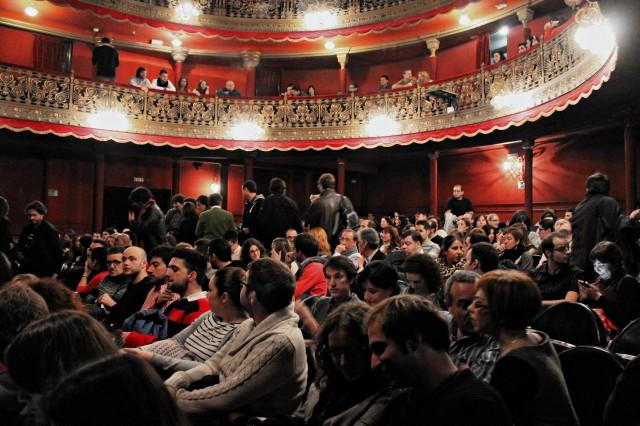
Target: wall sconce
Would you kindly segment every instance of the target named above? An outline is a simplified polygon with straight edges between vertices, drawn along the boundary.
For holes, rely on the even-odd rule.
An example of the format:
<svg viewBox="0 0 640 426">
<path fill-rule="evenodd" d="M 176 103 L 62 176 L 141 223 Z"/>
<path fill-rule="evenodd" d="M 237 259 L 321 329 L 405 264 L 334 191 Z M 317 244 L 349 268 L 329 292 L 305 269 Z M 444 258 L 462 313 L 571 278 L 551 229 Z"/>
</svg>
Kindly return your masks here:
<svg viewBox="0 0 640 426">
<path fill-rule="evenodd" d="M 219 183 L 211 183 L 210 188 L 212 194 L 219 193 L 221 188 Z"/>
<path fill-rule="evenodd" d="M 523 159 L 520 155 L 514 154 L 509 154 L 506 159 L 502 164 L 502 168 L 505 172 L 511 176 L 520 179 L 518 180 L 523 180 Z"/>
</svg>

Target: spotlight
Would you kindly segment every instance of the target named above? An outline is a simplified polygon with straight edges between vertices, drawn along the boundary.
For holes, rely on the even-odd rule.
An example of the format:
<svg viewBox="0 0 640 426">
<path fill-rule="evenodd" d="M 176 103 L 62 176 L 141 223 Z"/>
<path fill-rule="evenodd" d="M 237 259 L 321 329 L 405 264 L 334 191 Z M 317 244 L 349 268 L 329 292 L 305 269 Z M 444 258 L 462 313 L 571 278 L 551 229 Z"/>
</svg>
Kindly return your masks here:
<svg viewBox="0 0 640 426">
<path fill-rule="evenodd" d="M 237 140 L 257 140 L 261 139 L 265 132 L 265 131 L 260 125 L 253 121 L 245 120 L 238 122 L 231 127 L 228 132 L 228 136 L 232 139 Z"/>
<path fill-rule="evenodd" d="M 176 38 L 171 41 L 171 42 L 173 46 L 177 48 L 178 47 L 182 46 L 183 42 L 179 39 Z"/>
<path fill-rule="evenodd" d="M 30 17 L 34 17 L 38 15 L 39 12 L 38 9 L 31 5 L 25 8 L 24 11 L 25 14 Z"/>
<path fill-rule="evenodd" d="M 120 111 L 107 110 L 90 115 L 87 121 L 88 126 L 92 128 L 104 129 L 118 131 L 125 131 L 129 129 L 130 124 L 126 116 Z"/>
<path fill-rule="evenodd" d="M 335 43 L 331 41 L 326 41 L 324 45 L 325 49 L 330 50 L 334 49 L 335 47 Z"/>
<path fill-rule="evenodd" d="M 219 193 L 220 191 L 220 184 L 216 183 L 212 183 L 210 186 L 211 193 Z"/>
<path fill-rule="evenodd" d="M 465 14 L 462 14 L 459 18 L 459 23 L 464 26 L 469 25 L 471 22 L 471 20 L 469 16 Z"/>
<path fill-rule="evenodd" d="M 366 125 L 366 131 L 369 137 L 387 136 L 400 133 L 400 126 L 398 122 L 391 117 L 387 115 L 383 114 L 379 114 L 371 117 Z"/>
</svg>

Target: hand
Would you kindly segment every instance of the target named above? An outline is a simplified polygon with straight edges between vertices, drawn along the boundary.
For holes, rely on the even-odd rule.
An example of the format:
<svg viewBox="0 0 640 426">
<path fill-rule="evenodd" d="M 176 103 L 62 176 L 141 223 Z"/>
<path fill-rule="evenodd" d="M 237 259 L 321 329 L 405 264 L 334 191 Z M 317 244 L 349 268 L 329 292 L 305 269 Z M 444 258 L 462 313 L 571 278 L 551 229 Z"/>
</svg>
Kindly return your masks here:
<svg viewBox="0 0 640 426">
<path fill-rule="evenodd" d="M 131 332 L 126 331 L 122 331 L 121 334 L 121 336 L 122 342 L 126 342 L 127 339 Z"/>
<path fill-rule="evenodd" d="M 123 348 L 122 350 L 123 352 L 137 357 L 147 361 L 150 362 L 152 358 L 153 354 L 152 352 L 142 350 L 134 348 Z M 123 332 L 123 336 L 124 334 L 126 332 Z"/>
<path fill-rule="evenodd" d="M 360 271 L 364 269 L 365 258 L 363 255 L 359 255 L 358 258 L 358 271 Z"/>
<path fill-rule="evenodd" d="M 128 221 L 131 222 L 135 221 L 135 213 L 133 211 L 129 211 L 128 214 Z"/>
<path fill-rule="evenodd" d="M 242 227 L 242 231 L 244 234 L 248 234 L 249 232 L 249 228 L 245 227 L 243 229 Z"/>
<path fill-rule="evenodd" d="M 597 287 L 592 284 L 591 285 L 587 287 L 588 286 L 579 285 L 579 289 L 580 299 L 583 300 L 591 299 L 592 300 L 598 300 L 602 295 L 602 294 Z"/>
<path fill-rule="evenodd" d="M 632 220 L 640 215 L 640 209 L 635 209 L 637 210 L 632 211 L 629 216 Z"/>
<path fill-rule="evenodd" d="M 84 273 L 85 275 L 89 275 L 90 274 L 92 270 L 91 265 L 91 261 L 90 257 L 87 257 L 86 261 L 85 259 L 84 269 Z"/>
<path fill-rule="evenodd" d="M 177 389 L 173 386 L 165 383 L 166 388 L 168 392 L 173 399 L 175 399 L 177 391 Z"/>
<path fill-rule="evenodd" d="M 346 251 L 346 247 L 342 244 L 340 244 L 336 246 L 335 251 L 336 254 L 341 254 Z"/>
<path fill-rule="evenodd" d="M 173 293 L 167 285 L 160 293 L 157 299 L 157 303 L 158 305 L 163 304 L 173 298 Z"/>
<path fill-rule="evenodd" d="M 310 202 L 312 203 L 320 197 L 320 195 L 318 194 L 311 194 L 309 197 Z"/>
<path fill-rule="evenodd" d="M 299 300 L 297 300 L 294 304 L 294 311 L 301 319 L 304 323 L 312 314 L 310 310 L 305 303 Z"/>
<path fill-rule="evenodd" d="M 96 299 L 97 304 L 102 304 L 109 308 L 111 308 L 117 304 L 117 302 L 111 298 L 108 294 L 105 293 L 100 296 Z"/>
</svg>

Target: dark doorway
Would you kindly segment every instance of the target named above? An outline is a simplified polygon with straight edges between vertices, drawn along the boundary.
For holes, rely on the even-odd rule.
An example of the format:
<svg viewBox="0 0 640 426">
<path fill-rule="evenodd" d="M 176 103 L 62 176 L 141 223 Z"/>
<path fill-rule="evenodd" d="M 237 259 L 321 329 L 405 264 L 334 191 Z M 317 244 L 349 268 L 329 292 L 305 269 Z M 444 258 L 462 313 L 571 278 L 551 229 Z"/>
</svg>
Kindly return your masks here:
<svg viewBox="0 0 640 426">
<path fill-rule="evenodd" d="M 128 197 L 133 188 L 121 187 L 105 187 L 104 194 L 104 204 L 103 221 L 104 227 L 114 227 L 121 231 L 129 226 L 128 221 L 128 212 L 130 208 Z M 158 205 L 165 213 L 169 206 L 171 195 L 171 191 L 166 189 L 152 189 L 151 190 Z"/>
</svg>

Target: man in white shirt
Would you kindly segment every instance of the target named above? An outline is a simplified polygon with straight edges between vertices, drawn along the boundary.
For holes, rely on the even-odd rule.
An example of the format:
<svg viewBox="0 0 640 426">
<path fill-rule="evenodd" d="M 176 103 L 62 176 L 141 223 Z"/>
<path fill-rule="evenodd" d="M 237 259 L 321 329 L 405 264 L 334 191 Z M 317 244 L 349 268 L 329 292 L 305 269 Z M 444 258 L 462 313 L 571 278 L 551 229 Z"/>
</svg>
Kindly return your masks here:
<svg viewBox="0 0 640 426">
<path fill-rule="evenodd" d="M 174 86 L 168 78 L 168 70 L 162 69 L 158 75 L 160 76 L 152 81 L 151 88 L 155 90 L 161 90 L 175 92 L 176 90 Z"/>
</svg>

